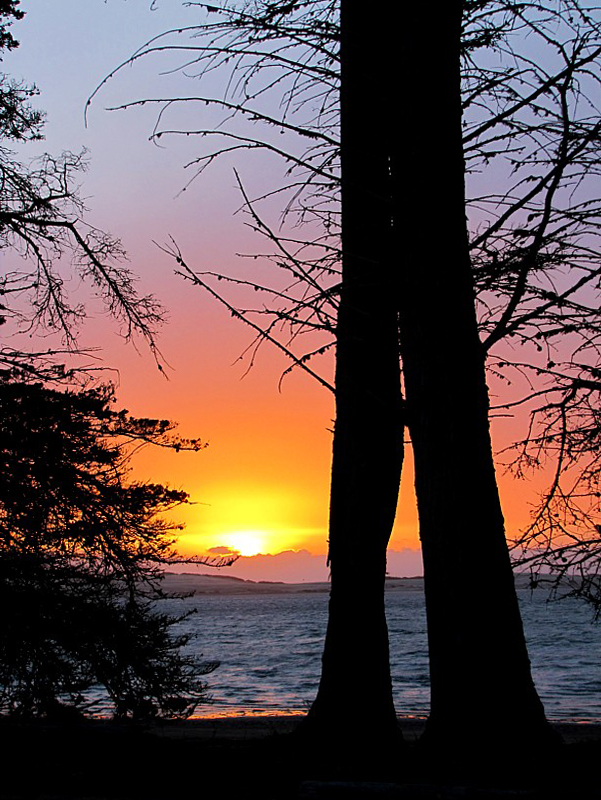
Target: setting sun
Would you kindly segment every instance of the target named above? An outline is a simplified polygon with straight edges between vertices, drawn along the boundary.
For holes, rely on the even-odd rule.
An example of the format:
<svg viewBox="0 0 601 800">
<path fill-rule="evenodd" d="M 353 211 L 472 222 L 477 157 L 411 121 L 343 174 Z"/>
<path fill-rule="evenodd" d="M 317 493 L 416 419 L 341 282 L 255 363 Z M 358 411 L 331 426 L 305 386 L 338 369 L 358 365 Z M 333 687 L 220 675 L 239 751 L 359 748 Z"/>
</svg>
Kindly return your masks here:
<svg viewBox="0 0 601 800">
<path fill-rule="evenodd" d="M 243 556 L 251 556 L 263 553 L 267 550 L 267 535 L 260 531 L 240 531 L 225 535 L 222 539 L 224 544 L 228 547 L 238 552 Z"/>
</svg>

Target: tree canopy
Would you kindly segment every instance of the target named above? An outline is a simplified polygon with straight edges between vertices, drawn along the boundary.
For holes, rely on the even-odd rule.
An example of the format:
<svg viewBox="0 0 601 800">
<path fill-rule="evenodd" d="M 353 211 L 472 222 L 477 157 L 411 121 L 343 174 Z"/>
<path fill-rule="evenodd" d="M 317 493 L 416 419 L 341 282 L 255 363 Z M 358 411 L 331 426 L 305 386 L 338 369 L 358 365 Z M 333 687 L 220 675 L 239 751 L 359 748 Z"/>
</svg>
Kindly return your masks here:
<svg viewBox="0 0 601 800">
<path fill-rule="evenodd" d="M 1 706 L 19 715 L 51 714 L 61 701 L 85 708 L 84 691 L 94 685 L 104 686 L 118 716 L 187 715 L 204 697 L 204 684 L 199 677 L 215 668 L 216 664 L 203 664 L 181 652 L 188 639 L 172 632 L 178 618 L 160 610 L 161 582 L 165 566 L 181 561 L 174 548 L 176 531 L 180 528 L 167 513 L 188 500 L 187 493 L 157 484 L 129 480 L 128 459 L 133 449 L 146 445 L 196 450 L 203 446 L 198 440 L 186 440 L 173 436 L 174 425 L 166 420 L 138 419 L 113 408 L 114 394 L 110 385 L 75 391 L 60 391 L 35 383 L 16 382 L 3 377 L 0 383 L 0 566 L 3 604 L 12 610 L 0 636 Z M 211 559 L 212 565 L 228 563 L 228 559 Z"/>
</svg>

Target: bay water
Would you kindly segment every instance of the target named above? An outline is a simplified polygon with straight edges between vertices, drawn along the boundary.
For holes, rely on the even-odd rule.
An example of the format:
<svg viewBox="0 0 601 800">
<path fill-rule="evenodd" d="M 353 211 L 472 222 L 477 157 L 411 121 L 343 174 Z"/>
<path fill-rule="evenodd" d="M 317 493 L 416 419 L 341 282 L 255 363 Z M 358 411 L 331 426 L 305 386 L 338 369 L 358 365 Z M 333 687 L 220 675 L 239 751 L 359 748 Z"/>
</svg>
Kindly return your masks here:
<svg viewBox="0 0 601 800">
<path fill-rule="evenodd" d="M 205 594 L 168 602 L 171 611 L 194 608 L 198 611 L 180 624 L 180 630 L 192 635 L 188 649 L 207 660 L 219 660 L 220 667 L 206 678 L 213 703 L 200 706 L 195 716 L 220 716 L 255 714 L 304 713 L 315 696 L 319 679 L 321 654 L 327 619 L 327 590 L 311 591 L 299 585 L 297 590 L 283 592 L 276 586 L 271 593 L 267 585 L 261 591 L 236 594 Z M 524 586 L 518 590 L 535 683 L 551 720 L 601 721 L 601 626 L 593 623 L 590 609 L 577 599 L 548 602 L 544 591 L 531 592 Z M 387 609 L 395 706 L 400 715 L 427 716 L 429 708 L 429 682 L 424 599 L 420 580 L 411 579 L 387 592 Z M 348 703 L 362 703 L 362 677 L 359 672 L 356 676 L 356 695 Z"/>
</svg>

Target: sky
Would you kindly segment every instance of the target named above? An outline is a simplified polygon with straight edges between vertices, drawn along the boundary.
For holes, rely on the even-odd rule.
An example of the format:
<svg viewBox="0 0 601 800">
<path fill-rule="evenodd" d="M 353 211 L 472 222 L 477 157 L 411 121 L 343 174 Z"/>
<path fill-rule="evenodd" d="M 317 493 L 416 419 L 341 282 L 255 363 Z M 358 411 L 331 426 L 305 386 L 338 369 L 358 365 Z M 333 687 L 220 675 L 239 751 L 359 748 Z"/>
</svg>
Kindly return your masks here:
<svg viewBox="0 0 601 800">
<path fill-rule="evenodd" d="M 251 371 L 240 357 L 253 335 L 212 299 L 174 274 L 174 263 L 158 248 L 174 237 L 192 268 L 231 271 L 243 276 L 262 275 L 263 264 L 238 258 L 236 252 L 252 252 L 258 245 L 237 210 L 241 204 L 233 168 L 257 192 L 279 178 L 280 165 L 254 154 L 221 160 L 182 192 L 189 178 L 183 166 L 197 154 L 195 141 L 181 138 L 157 145 L 149 141 L 157 112 L 148 106 L 124 112 L 108 112 L 109 106 L 166 92 L 194 93 L 189 79 L 179 74 L 163 74 L 173 63 L 155 58 L 119 72 L 94 99 L 84 123 L 85 102 L 103 78 L 153 36 L 169 28 L 196 22 L 198 11 L 173 0 L 117 0 L 21 0 L 27 18 L 12 27 L 22 46 L 4 58 L 5 71 L 39 86 L 38 106 L 47 112 L 44 143 L 27 147 L 27 154 L 88 149 L 89 169 L 81 178 L 81 190 L 93 224 L 122 239 L 143 292 L 155 292 L 167 310 L 169 321 L 160 334 L 159 345 L 169 367 L 165 380 L 142 342 L 127 345 L 119 336 L 118 326 L 88 301 L 89 319 L 80 332 L 81 346 L 101 349 L 94 356 L 117 386 L 118 404 L 137 416 L 164 417 L 178 421 L 181 435 L 200 437 L 210 445 L 199 453 L 170 454 L 146 451 L 137 458 L 134 474 L 138 479 L 160 481 L 189 492 L 192 504 L 176 514 L 186 526 L 178 545 L 187 556 L 230 547 L 247 556 L 231 568 L 231 573 L 255 579 L 309 580 L 326 579 L 327 526 L 333 397 L 307 375 L 294 373 L 278 385 L 287 364 L 282 356 L 265 344 Z M 412 575 L 421 571 L 410 458 L 404 472 L 399 511 L 391 544 L 390 573 Z M 501 477 L 508 527 L 514 530 L 526 521 L 529 494 Z M 204 114 L 202 124 L 210 124 L 210 110 L 194 108 L 187 121 Z M 325 359 L 321 370 L 331 379 L 332 362 Z M 503 440 L 508 422 L 500 421 L 499 436 Z M 86 292 L 73 280 L 74 294 Z"/>
</svg>

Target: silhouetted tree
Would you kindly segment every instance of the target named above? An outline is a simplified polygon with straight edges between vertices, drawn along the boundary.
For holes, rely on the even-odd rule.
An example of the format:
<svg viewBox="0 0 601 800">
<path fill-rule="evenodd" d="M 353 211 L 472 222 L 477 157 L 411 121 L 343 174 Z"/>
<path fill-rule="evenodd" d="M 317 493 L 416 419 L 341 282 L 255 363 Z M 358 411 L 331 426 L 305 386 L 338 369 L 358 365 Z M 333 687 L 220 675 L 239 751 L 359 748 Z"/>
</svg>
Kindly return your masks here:
<svg viewBox="0 0 601 800">
<path fill-rule="evenodd" d="M 386 83 L 380 80 L 382 65 L 365 54 L 365 41 L 377 41 L 380 22 L 375 16 L 368 20 L 360 4 L 341 2 L 340 78 L 342 275 L 336 331 L 335 422 L 333 451 L 328 560 L 331 571 L 330 606 L 319 690 L 308 719 L 323 734 L 334 734 L 364 751 L 368 741 L 374 749 L 393 739 L 397 726 L 392 696 L 384 599 L 386 551 L 395 518 L 403 454 L 403 435 L 396 299 L 397 274 L 396 243 L 390 223 L 392 213 L 388 150 L 393 133 L 372 123 L 386 101 Z M 363 685 L 358 703 L 350 702 L 359 674 Z"/>
<path fill-rule="evenodd" d="M 536 393 L 541 402 L 531 412 L 533 433 L 514 445 L 511 466 L 522 478 L 542 464 L 551 462 L 553 472 L 551 485 L 539 501 L 532 524 L 514 541 L 514 557 L 521 568 L 530 570 L 532 587 L 548 587 L 553 597 L 580 597 L 590 603 L 597 619 L 601 612 L 601 531 L 599 505 L 601 476 L 600 445 L 601 429 L 598 369 L 591 367 L 591 377 L 569 378 L 556 382 L 553 390 Z"/>
<path fill-rule="evenodd" d="M 464 72 L 464 152 L 471 195 L 466 204 L 471 213 L 470 256 L 477 295 L 480 335 L 491 378 L 505 380 L 504 399 L 497 399 L 494 413 L 522 415 L 525 433 L 505 450 L 506 460 L 519 478 L 543 467 L 550 473 L 549 483 L 533 513 L 533 522 L 516 543 L 515 557 L 530 566 L 535 584 L 540 570 L 553 572 L 553 580 L 596 603 L 599 565 L 596 527 L 599 523 L 599 479 L 597 446 L 600 390 L 598 349 L 600 324 L 598 246 L 600 201 L 597 144 L 601 123 L 597 99 L 601 82 L 601 30 L 598 11 L 571 1 L 549 7 L 533 3 L 514 8 L 510 3 L 467 3 L 467 19 L 479 19 L 470 41 L 476 43 Z M 493 192 L 475 176 L 490 171 L 496 176 Z"/>
<path fill-rule="evenodd" d="M 548 732 L 543 709 L 533 684 L 507 547 L 489 430 L 489 410 L 484 351 L 479 337 L 465 208 L 465 166 L 462 141 L 461 52 L 462 3 L 458 0 L 439 7 L 433 24 L 428 7 L 415 7 L 404 15 L 407 25 L 401 48 L 402 69 L 419 62 L 422 46 L 413 32 L 428 29 L 429 59 L 421 68 L 421 78 L 406 88 L 405 101 L 419 123 L 403 153 L 394 150 L 391 165 L 395 189 L 395 220 L 404 231 L 403 262 L 399 271 L 400 336 L 408 422 L 415 459 L 415 479 L 423 557 L 431 678 L 431 710 L 425 736 L 446 749 L 454 745 L 491 751 L 516 745 L 515 724 L 521 744 L 538 745 Z M 439 245 L 424 246 L 433 224 L 426 210 L 434 194 L 443 213 L 437 216 L 435 227 Z M 412 187 L 409 196 L 400 187 Z"/>
<path fill-rule="evenodd" d="M 199 450 L 201 442 L 173 437 L 174 425 L 166 420 L 138 419 L 113 408 L 113 387 L 105 386 L 78 391 L 57 391 L 38 384 L 15 382 L 3 375 L 0 386 L 0 592 L 6 617 L 0 633 L 0 707 L 17 715 L 55 714 L 62 704 L 81 706 L 83 691 L 98 683 L 106 689 L 117 716 L 188 715 L 203 698 L 205 688 L 200 676 L 214 669 L 216 664 L 204 664 L 180 652 L 187 639 L 171 632 L 178 618 L 160 611 L 161 582 L 165 566 L 178 561 L 173 533 L 181 527 L 163 516 L 188 499 L 187 493 L 156 484 L 129 481 L 127 477 L 128 458 L 133 449 L 148 444 L 170 448 Z M 228 561 L 198 559 L 201 563 L 224 564 Z"/>
<path fill-rule="evenodd" d="M 576 441 L 593 443 L 590 422 L 578 423 L 582 412 L 598 403 L 597 341 L 600 314 L 593 295 L 600 274 L 592 243 L 598 234 L 597 163 L 599 116 L 593 98 L 599 82 L 599 26 L 593 12 L 570 0 L 550 8 L 534 2 L 516 4 L 502 0 L 450 2 L 434 21 L 423 11 L 390 10 L 385 29 L 357 38 L 363 48 L 365 72 L 355 83 L 364 103 L 379 102 L 379 132 L 365 131 L 366 200 L 361 225 L 372 251 L 369 263 L 380 265 L 387 248 L 395 254 L 398 277 L 386 269 L 375 282 L 386 319 L 389 291 L 399 298 L 401 355 L 408 399 L 407 420 L 416 452 L 416 476 L 424 550 L 432 658 L 433 715 L 429 729 L 431 740 L 453 741 L 466 708 L 482 710 L 477 736 L 484 747 L 509 741 L 500 718 L 516 709 L 533 740 L 546 739 L 548 731 L 531 679 L 507 552 L 491 451 L 485 366 L 493 380 L 525 376 L 529 384 L 506 408 L 546 398 L 542 408 L 550 412 L 538 434 L 532 427 L 526 443 L 540 453 L 552 453 L 568 430 L 561 415 L 571 412 L 573 462 L 561 456 L 558 463 L 584 466 L 585 477 L 590 459 Z M 335 3 L 324 2 L 281 4 L 258 2 L 243 9 L 206 7 L 218 20 L 163 34 L 139 50 L 133 60 L 171 47 L 169 36 L 192 33 L 190 42 L 172 49 L 185 52 L 185 66 L 201 78 L 226 67 L 225 95 L 143 98 L 161 107 L 153 137 L 192 133 L 221 143 L 192 162 L 199 172 L 222 153 L 259 147 L 282 156 L 291 167 L 289 183 L 270 194 L 292 198 L 285 207 L 297 220 L 323 223 L 322 234 L 312 248 L 312 227 L 304 241 L 273 230 L 258 213 L 258 203 L 243 191 L 251 223 L 272 244 L 274 262 L 293 274 L 292 288 L 259 287 L 269 303 L 261 310 L 234 308 L 212 282 L 217 273 L 194 271 L 174 247 L 182 275 L 213 294 L 258 331 L 259 340 L 276 340 L 275 329 L 333 333 L 332 315 L 339 314 L 340 358 L 345 359 L 345 298 L 352 294 L 352 259 L 365 252 L 344 229 L 346 197 L 342 189 L 342 284 L 336 274 L 340 156 L 344 166 L 344 137 L 338 138 L 338 118 L 353 87 L 345 86 L 345 64 L 339 70 L 341 30 Z M 167 121 L 170 109 L 182 102 L 222 106 L 228 116 L 266 126 L 260 135 L 238 127 L 172 129 Z M 308 368 L 308 360 L 330 346 L 328 339 L 304 354 L 291 353 L 293 364 Z M 412 121 L 401 127 L 385 115 L 394 99 Z M 371 296 L 366 287 L 350 308 L 367 320 Z M 371 389 L 383 399 L 390 374 L 386 365 Z M 340 423 L 346 377 L 339 360 Z M 368 436 L 368 413 L 350 438 Z M 381 238 L 374 239 L 373 206 L 379 209 Z M 275 91 L 283 101 L 278 111 L 266 101 Z M 388 182 L 381 169 L 382 149 L 390 164 Z M 477 175 L 488 170 L 494 176 L 489 189 Z M 498 683 L 502 688 L 487 708 L 484 700 Z M 410 31 L 400 42 L 386 31 Z M 398 331 L 379 340 L 387 348 Z M 355 509 L 353 489 L 343 499 Z M 232 282 L 255 287 L 252 278 Z M 344 474 L 338 461 L 333 480 Z M 385 67 L 377 74 L 372 61 Z M 588 498 L 596 501 L 589 481 Z M 342 107 L 337 103 L 340 78 Z"/>
<path fill-rule="evenodd" d="M 4 325 L 0 348 L 0 365 L 35 373 L 43 377 L 62 377 L 66 371 L 59 362 L 74 349 L 78 325 L 86 314 L 83 306 L 72 302 L 65 291 L 66 263 L 70 260 L 72 267 L 104 302 L 106 308 L 119 322 L 126 338 L 138 333 L 145 338 L 157 359 L 159 355 L 152 335 L 162 318 L 160 306 L 152 296 L 142 296 L 137 292 L 134 274 L 124 265 L 125 255 L 120 242 L 86 222 L 84 218 L 85 208 L 74 186 L 75 176 L 85 168 L 84 156 L 66 152 L 57 158 L 47 154 L 32 164 L 22 164 L 9 148 L 10 143 L 42 139 L 43 114 L 31 107 L 31 101 L 38 93 L 36 87 L 18 83 L 3 71 L 0 75 L 0 250 L 3 254 L 3 269 L 0 278 L 0 325 Z M 15 332 L 40 330 L 55 332 L 62 338 L 62 345 L 39 351 L 27 351 L 14 344 Z M 17 2 L 6 0 L 0 4 L 0 54 L 19 45 L 8 29 L 14 20 L 23 17 Z"/>
<path fill-rule="evenodd" d="M 10 50 L 18 46 L 18 42 L 14 38 L 8 29 L 15 19 L 18 20 L 23 18 L 24 12 L 17 7 L 20 5 L 20 0 L 0 0 L 0 51 Z"/>
</svg>

